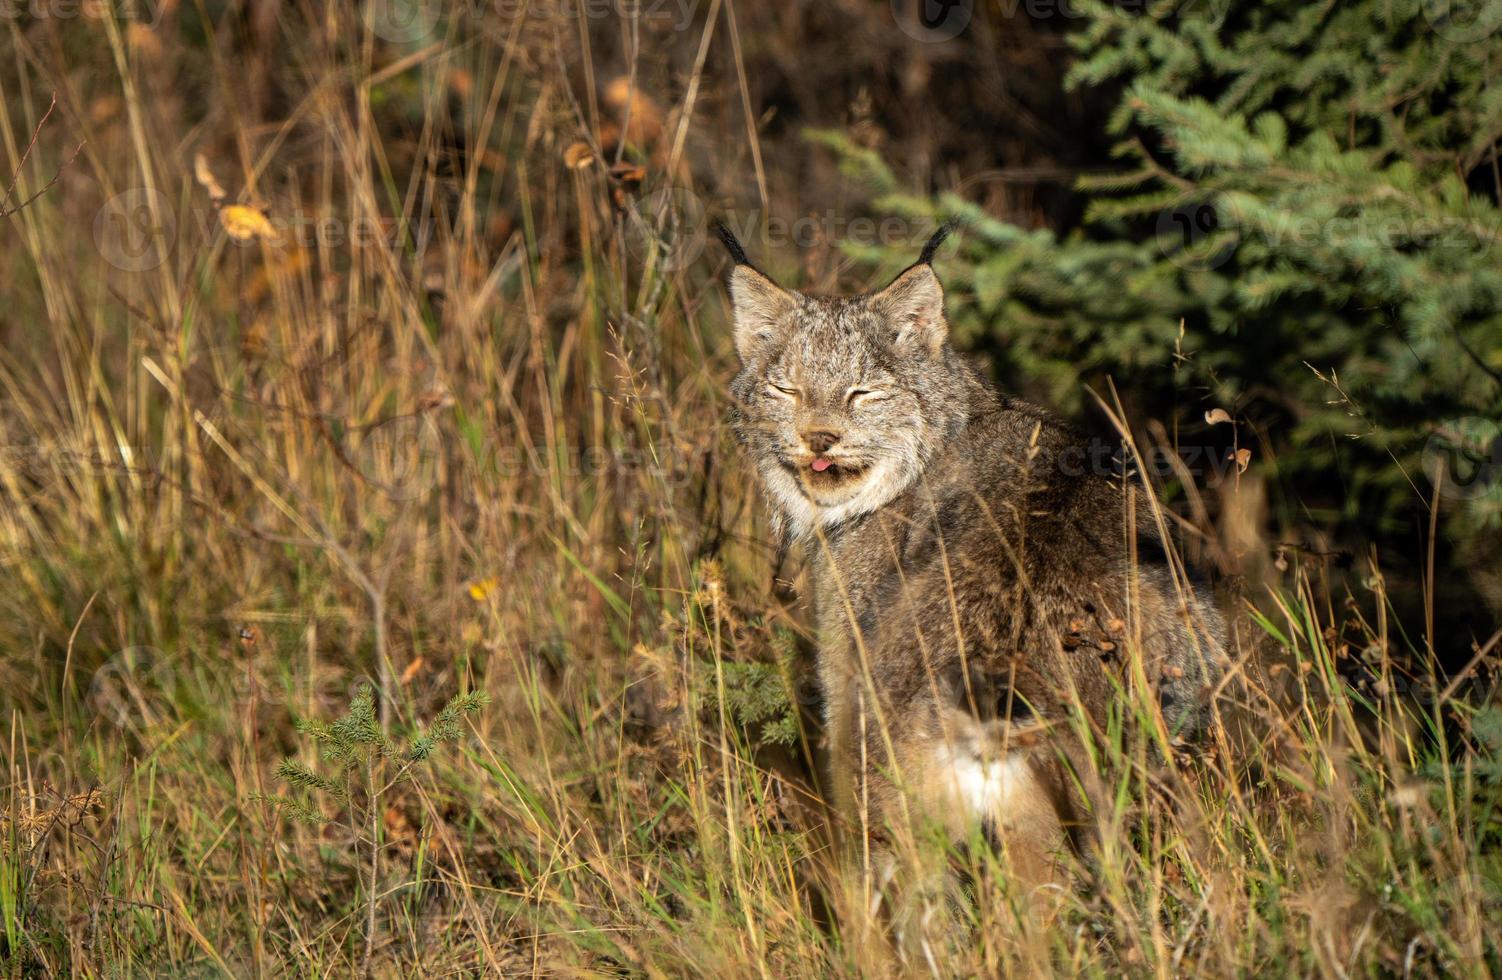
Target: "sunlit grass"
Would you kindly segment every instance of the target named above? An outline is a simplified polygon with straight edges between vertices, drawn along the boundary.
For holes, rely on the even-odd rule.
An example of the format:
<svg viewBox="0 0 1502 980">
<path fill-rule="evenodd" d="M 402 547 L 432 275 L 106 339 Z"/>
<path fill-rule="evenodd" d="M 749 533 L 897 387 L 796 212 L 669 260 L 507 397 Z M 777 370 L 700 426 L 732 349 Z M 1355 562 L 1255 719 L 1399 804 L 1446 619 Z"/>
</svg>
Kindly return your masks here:
<svg viewBox="0 0 1502 980">
<path fill-rule="evenodd" d="M 235 125 L 236 72 L 201 51 L 158 51 L 111 20 L 71 25 L 83 71 L 73 82 L 10 24 L 20 86 L 0 100 L 1 157 L 28 198 L 65 161 L 70 141 L 49 138 L 20 166 L 50 89 L 73 83 L 104 109 L 66 120 L 90 141 L 56 186 L 7 222 L 0 275 L 11 310 L 0 367 L 0 692 L 7 749 L 0 859 L 0 948 L 11 973 L 305 975 L 599 972 L 784 976 L 872 973 L 1477 973 L 1496 967 L 1498 743 L 1469 732 L 1471 686 L 1399 675 L 1416 643 L 1393 622 L 1376 562 L 1353 599 L 1305 565 L 1238 601 L 1246 619 L 1207 742 L 1171 745 L 1143 691 L 1126 692 L 1111 726 L 1077 724 L 1091 751 L 1096 847 L 1069 857 L 1078 881 L 1040 921 L 989 847 L 926 847 L 967 886 L 955 914 L 967 926 L 913 954 L 889 943 L 819 804 L 819 736 L 806 607 L 773 578 L 797 579 L 796 561 L 776 555 L 722 422 L 731 360 L 712 261 L 681 262 L 624 234 L 620 205 L 638 190 L 599 167 L 565 166 L 575 124 L 555 89 L 545 113 L 523 75 L 552 63 L 551 41 L 487 32 L 387 53 L 343 7 L 344 28 L 309 23 L 283 126 Z M 490 695 L 459 738 L 349 821 L 309 822 L 277 810 L 282 758 L 317 771 L 323 762 L 295 725 L 341 717 L 364 682 L 374 683 L 385 731 L 408 740 L 456 693 Z M 201 146 L 231 201 L 264 206 L 271 218 L 328 217 L 345 233 L 230 242 L 190 161 Z M 200 59 L 218 142 L 160 84 L 177 57 Z M 101 209 L 165 260 L 136 271 L 93 229 Z M 679 114 L 665 114 L 640 156 L 671 170 Z M 1376 684 L 1353 688 L 1343 664 L 1358 646 Z M 162 194 L 113 213 L 116 195 L 143 186 Z"/>
</svg>

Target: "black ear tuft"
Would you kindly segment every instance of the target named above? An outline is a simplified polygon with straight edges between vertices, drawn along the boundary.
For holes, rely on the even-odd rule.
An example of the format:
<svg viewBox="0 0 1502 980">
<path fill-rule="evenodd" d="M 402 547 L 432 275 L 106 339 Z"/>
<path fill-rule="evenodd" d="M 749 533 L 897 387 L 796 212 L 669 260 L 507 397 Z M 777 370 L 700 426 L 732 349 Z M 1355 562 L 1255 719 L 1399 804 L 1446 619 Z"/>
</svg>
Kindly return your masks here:
<svg viewBox="0 0 1502 980">
<path fill-rule="evenodd" d="M 714 231 L 726 248 L 734 264 L 739 265 L 751 265 L 747 256 L 741 244 L 727 226 L 722 222 L 716 220 L 712 226 Z"/>
<path fill-rule="evenodd" d="M 929 265 L 940 247 L 959 223 L 956 219 L 950 219 L 941 225 L 924 246 L 916 265 Z"/>
</svg>

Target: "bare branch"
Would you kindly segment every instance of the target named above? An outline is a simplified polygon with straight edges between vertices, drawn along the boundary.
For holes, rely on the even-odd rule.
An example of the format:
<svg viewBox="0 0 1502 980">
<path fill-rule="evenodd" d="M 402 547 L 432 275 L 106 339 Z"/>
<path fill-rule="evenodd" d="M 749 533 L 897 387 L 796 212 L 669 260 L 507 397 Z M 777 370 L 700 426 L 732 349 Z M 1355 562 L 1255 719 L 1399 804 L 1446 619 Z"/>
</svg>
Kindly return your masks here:
<svg viewBox="0 0 1502 980">
<path fill-rule="evenodd" d="M 34 202 L 56 184 L 63 171 L 73 163 L 87 141 L 82 139 L 65 163 L 61 165 L 51 179 L 35 193 L 15 206 L 10 206 L 10 202 L 28 159 L 36 145 L 42 128 L 55 109 L 57 100 L 54 92 L 47 110 L 33 131 L 30 139 L 21 157 L 4 198 L 0 200 L 0 218 L 8 217 L 22 210 Z"/>
</svg>

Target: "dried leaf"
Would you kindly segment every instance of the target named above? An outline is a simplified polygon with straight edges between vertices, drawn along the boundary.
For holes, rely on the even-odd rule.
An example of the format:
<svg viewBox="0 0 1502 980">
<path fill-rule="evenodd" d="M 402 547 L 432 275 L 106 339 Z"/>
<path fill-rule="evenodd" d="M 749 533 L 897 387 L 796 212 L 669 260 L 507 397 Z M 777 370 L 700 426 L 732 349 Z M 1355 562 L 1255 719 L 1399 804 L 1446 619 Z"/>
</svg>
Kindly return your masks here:
<svg viewBox="0 0 1502 980">
<path fill-rule="evenodd" d="M 1252 454 L 1250 450 L 1245 448 L 1241 448 L 1236 451 L 1235 457 L 1238 468 L 1238 473 L 1244 473 L 1248 467 L 1251 460 Z"/>
<path fill-rule="evenodd" d="M 646 167 L 623 161 L 612 166 L 610 170 L 610 176 L 614 179 L 626 183 L 640 183 L 646 178 Z"/>
<path fill-rule="evenodd" d="M 473 87 L 473 76 L 471 72 L 462 68 L 451 68 L 448 77 L 449 86 L 454 94 L 461 99 L 467 99 Z"/>
<path fill-rule="evenodd" d="M 603 91 L 604 102 L 613 112 L 616 117 L 624 120 L 627 127 L 625 138 L 629 144 L 640 147 L 662 139 L 665 127 L 664 113 L 658 103 L 644 91 L 638 79 L 635 85 L 629 76 L 620 76 L 607 83 Z M 610 145 L 614 140 L 606 141 L 602 132 L 602 145 Z"/>
<path fill-rule="evenodd" d="M 196 181 L 205 189 L 211 199 L 216 202 L 221 200 L 226 196 L 226 192 L 216 179 L 210 168 L 206 158 L 202 152 L 194 154 L 194 173 Z"/>
<path fill-rule="evenodd" d="M 592 148 L 586 143 L 582 141 L 576 141 L 566 148 L 563 155 L 565 164 L 569 169 L 578 170 L 585 169 L 593 163 L 595 158 Z"/>
<path fill-rule="evenodd" d="M 136 21 L 129 24 L 126 30 L 126 42 L 129 47 L 140 56 L 149 61 L 160 61 L 164 49 L 160 35 L 155 31 L 143 23 Z"/>
<path fill-rule="evenodd" d="M 251 360 L 258 360 L 266 357 L 270 349 L 269 340 L 269 326 L 266 320 L 262 318 L 258 318 L 250 323 L 242 334 L 241 341 L 241 356 Z"/>
<path fill-rule="evenodd" d="M 219 213 L 220 220 L 226 232 L 233 238 L 243 241 L 259 238 L 274 240 L 279 236 L 263 211 L 248 205 L 229 205 L 222 208 Z"/>
<path fill-rule="evenodd" d="M 1205 413 L 1205 420 L 1207 424 L 1214 425 L 1233 422 L 1231 415 L 1222 408 L 1215 408 Z"/>
</svg>

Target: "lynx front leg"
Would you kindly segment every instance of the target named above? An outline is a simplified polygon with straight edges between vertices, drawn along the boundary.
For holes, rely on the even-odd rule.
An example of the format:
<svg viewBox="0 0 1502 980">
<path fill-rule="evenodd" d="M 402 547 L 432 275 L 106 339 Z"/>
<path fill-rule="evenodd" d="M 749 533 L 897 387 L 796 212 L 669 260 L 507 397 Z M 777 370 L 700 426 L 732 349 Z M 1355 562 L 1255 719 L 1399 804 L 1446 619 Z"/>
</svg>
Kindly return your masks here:
<svg viewBox="0 0 1502 980">
<path fill-rule="evenodd" d="M 824 711 L 828 802 L 833 812 L 839 836 L 859 852 L 866 850 L 865 841 L 877 827 L 872 823 L 871 786 L 866 774 L 869 765 L 867 736 L 877 723 L 869 697 L 842 647 L 835 646 L 822 649 L 819 670 L 824 697 Z"/>
<path fill-rule="evenodd" d="M 1069 841 L 1062 813 L 1063 801 L 1058 763 L 1047 755 L 1051 748 L 1046 742 L 1022 748 L 1004 734 L 1006 723 L 984 722 L 958 712 L 944 737 L 933 740 L 927 751 L 927 774 L 918 789 L 925 798 L 925 810 L 945 820 L 956 839 L 966 839 L 979 826 L 999 845 L 1018 884 L 1031 901 L 1067 882 L 1067 874 L 1062 862 Z"/>
<path fill-rule="evenodd" d="M 938 958 L 946 948 L 951 949 L 966 941 L 966 911 L 970 902 L 959 878 L 949 866 L 947 852 L 906 847 L 898 849 L 884 842 L 873 850 L 873 886 L 867 900 L 867 923 L 883 923 L 898 955 L 909 963 L 925 963 L 936 975 Z"/>
</svg>

